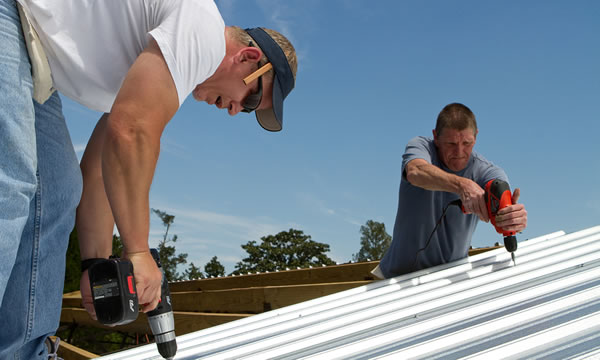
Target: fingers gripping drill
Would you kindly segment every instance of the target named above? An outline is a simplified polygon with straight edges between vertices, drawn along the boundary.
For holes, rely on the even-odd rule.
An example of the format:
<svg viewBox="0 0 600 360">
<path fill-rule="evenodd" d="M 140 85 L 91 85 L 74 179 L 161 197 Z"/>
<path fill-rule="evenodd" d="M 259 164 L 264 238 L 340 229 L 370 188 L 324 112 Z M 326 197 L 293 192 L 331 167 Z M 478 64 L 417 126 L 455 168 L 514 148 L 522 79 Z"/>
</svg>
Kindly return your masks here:
<svg viewBox="0 0 600 360">
<path fill-rule="evenodd" d="M 132 264 L 129 260 L 112 257 L 108 259 L 93 259 L 88 271 L 92 293 L 95 312 L 99 322 L 106 325 L 124 325 L 137 319 L 139 306 Z M 174 327 L 174 320 L 168 283 L 161 266 L 157 249 L 151 249 L 151 253 L 163 275 L 160 301 L 155 309 L 147 313 L 149 324 L 153 334 L 160 354 L 166 359 L 173 359 L 177 350 Z"/>
<path fill-rule="evenodd" d="M 514 231 L 506 231 L 496 225 L 496 218 L 498 211 L 508 206 L 512 205 L 512 195 L 508 183 L 499 179 L 495 179 L 487 182 L 485 189 L 485 199 L 488 216 L 496 231 L 504 236 L 504 245 L 506 250 L 510 252 L 513 263 L 516 265 L 514 252 L 517 250 L 517 240 Z M 454 201 L 450 204 L 455 204 L 460 206 L 463 212 L 466 212 L 460 200 L 461 199 Z"/>
<path fill-rule="evenodd" d="M 508 206 L 512 205 L 512 195 L 508 183 L 502 180 L 497 179 L 488 181 L 485 187 L 485 198 L 489 217 L 497 232 L 504 236 L 504 245 L 507 251 L 509 251 L 514 264 L 516 265 L 514 252 L 517 250 L 517 240 L 514 231 L 505 231 L 496 225 L 496 216 L 498 211 Z"/>
</svg>

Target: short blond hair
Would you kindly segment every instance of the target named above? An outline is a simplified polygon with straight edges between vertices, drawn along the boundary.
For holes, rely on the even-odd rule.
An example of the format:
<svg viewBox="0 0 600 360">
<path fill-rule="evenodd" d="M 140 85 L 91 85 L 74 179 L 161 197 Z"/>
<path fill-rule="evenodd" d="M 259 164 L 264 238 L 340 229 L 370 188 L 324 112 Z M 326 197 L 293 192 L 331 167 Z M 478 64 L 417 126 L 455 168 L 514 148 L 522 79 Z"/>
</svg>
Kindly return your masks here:
<svg viewBox="0 0 600 360">
<path fill-rule="evenodd" d="M 295 50 L 290 41 L 282 34 L 272 29 L 262 28 L 278 45 L 283 50 L 293 75 L 294 81 L 296 80 L 297 64 L 297 58 Z M 237 26 L 231 26 L 231 34 L 233 39 L 247 47 L 251 41 L 254 47 L 260 48 L 248 33 L 239 27 Z M 259 63 L 260 67 L 269 61 L 261 48 L 263 55 Z M 272 69 L 267 74 L 272 75 Z"/>
</svg>

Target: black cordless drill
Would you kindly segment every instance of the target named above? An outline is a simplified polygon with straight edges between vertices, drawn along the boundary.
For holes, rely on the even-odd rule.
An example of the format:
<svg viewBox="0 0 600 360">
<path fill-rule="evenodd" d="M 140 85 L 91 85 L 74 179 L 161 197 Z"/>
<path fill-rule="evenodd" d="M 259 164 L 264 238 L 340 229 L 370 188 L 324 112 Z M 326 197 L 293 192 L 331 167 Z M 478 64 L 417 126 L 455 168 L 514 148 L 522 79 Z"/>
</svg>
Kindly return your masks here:
<svg viewBox="0 0 600 360">
<path fill-rule="evenodd" d="M 138 315 L 138 301 L 132 264 L 129 260 L 112 257 L 108 259 L 94 259 L 88 271 L 94 306 L 98 321 L 106 325 L 122 325 L 134 321 Z M 153 334 L 160 354 L 166 359 L 173 359 L 177 350 L 174 327 L 174 320 L 168 283 L 161 266 L 157 249 L 151 249 L 151 254 L 162 273 L 161 297 L 157 307 L 153 310 L 147 313 L 149 324 Z"/>
</svg>

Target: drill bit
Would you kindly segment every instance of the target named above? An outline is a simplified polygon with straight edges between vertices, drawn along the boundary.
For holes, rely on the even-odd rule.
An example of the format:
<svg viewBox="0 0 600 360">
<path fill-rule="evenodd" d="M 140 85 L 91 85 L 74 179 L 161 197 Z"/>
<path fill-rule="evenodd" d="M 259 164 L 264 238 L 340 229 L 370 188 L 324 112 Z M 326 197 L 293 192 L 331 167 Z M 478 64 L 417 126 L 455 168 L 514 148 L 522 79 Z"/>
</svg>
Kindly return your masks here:
<svg viewBox="0 0 600 360">
<path fill-rule="evenodd" d="M 514 266 L 516 266 L 515 257 L 515 256 L 514 252 L 511 252 L 511 256 Z"/>
</svg>

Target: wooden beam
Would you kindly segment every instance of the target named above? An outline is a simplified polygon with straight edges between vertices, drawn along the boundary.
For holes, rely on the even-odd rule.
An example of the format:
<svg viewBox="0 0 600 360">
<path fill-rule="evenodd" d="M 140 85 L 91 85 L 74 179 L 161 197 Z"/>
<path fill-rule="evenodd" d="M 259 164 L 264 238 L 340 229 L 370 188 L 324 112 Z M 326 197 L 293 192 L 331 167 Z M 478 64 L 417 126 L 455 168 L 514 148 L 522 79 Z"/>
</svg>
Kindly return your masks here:
<svg viewBox="0 0 600 360">
<path fill-rule="evenodd" d="M 470 249 L 468 255 L 470 256 L 477 255 L 477 254 L 492 250 L 502 247 L 504 246 L 496 246 L 492 247 L 480 248 Z"/>
<path fill-rule="evenodd" d="M 363 262 L 302 269 L 298 269 L 275 272 L 242 275 L 217 278 L 203 279 L 174 282 L 169 284 L 171 293 L 179 292 L 217 290 L 270 286 L 309 284 L 375 280 L 374 276 L 370 272 L 379 264 L 379 260 L 374 261 Z M 499 247 L 489 247 L 485 248 L 470 249 L 468 255 L 470 256 L 498 248 Z"/>
<path fill-rule="evenodd" d="M 182 335 L 191 332 L 200 330 L 250 316 L 252 316 L 247 314 L 221 314 L 205 313 L 183 312 L 176 311 L 174 314 L 176 335 Z M 83 308 L 63 308 L 61 314 L 60 322 L 64 324 L 76 323 L 82 326 L 87 326 L 106 329 L 108 330 L 135 333 L 151 333 L 146 316 L 141 313 L 134 322 L 116 327 L 105 326 L 90 318 L 89 314 Z"/>
<path fill-rule="evenodd" d="M 169 284 L 171 293 L 178 292 L 196 291 L 217 290 L 254 287 L 309 284 L 343 282 L 367 280 L 374 280 L 373 275 L 369 273 L 380 261 L 372 261 L 351 264 L 335 265 L 323 267 L 317 267 L 274 272 L 204 279 L 175 282 Z"/>
<path fill-rule="evenodd" d="M 234 289 L 256 287 L 290 285 L 346 282 L 366 280 L 375 280 L 370 272 L 380 261 L 372 261 L 358 263 L 299 269 L 275 272 L 204 279 L 182 281 L 169 283 L 170 293 L 180 292 Z M 63 295 L 63 307 L 81 307 L 81 295 L 79 291 L 74 291 Z"/>
<path fill-rule="evenodd" d="M 367 284 L 372 281 L 355 281 L 351 282 L 276 286 L 222 290 L 179 292 L 171 294 L 173 306 L 177 311 L 194 311 L 228 313 L 249 313 L 254 314 L 291 305 Z"/>
<path fill-rule="evenodd" d="M 74 291 L 66 293 L 63 294 L 63 297 L 77 297 L 79 296 L 80 298 L 80 292 L 81 291 L 78 290 Z"/>
<path fill-rule="evenodd" d="M 75 293 L 70 293 L 68 296 L 67 294 L 63 295 L 62 306 L 64 308 L 83 308 L 82 303 L 81 294 L 78 290 L 75 295 Z"/>
<path fill-rule="evenodd" d="M 371 281 L 375 279 L 370 272 L 380 261 L 365 262 L 299 269 L 275 272 L 213 278 L 173 282 L 169 284 L 171 293 L 201 291 L 225 290 L 272 286 L 279 286 L 309 284 L 327 284 L 343 282 L 364 281 Z M 75 291 L 63 295 L 63 308 L 81 307 L 81 296 L 79 291 Z M 469 256 L 495 249 L 503 246 L 469 249 Z"/>
<path fill-rule="evenodd" d="M 367 284 L 372 281 L 355 281 L 351 282 L 273 286 L 235 289 L 181 292 L 171 292 L 174 311 L 185 311 L 215 313 L 238 313 L 255 314 L 309 300 Z M 63 308 L 81 308 L 81 299 L 73 296 L 63 299 Z"/>
</svg>

